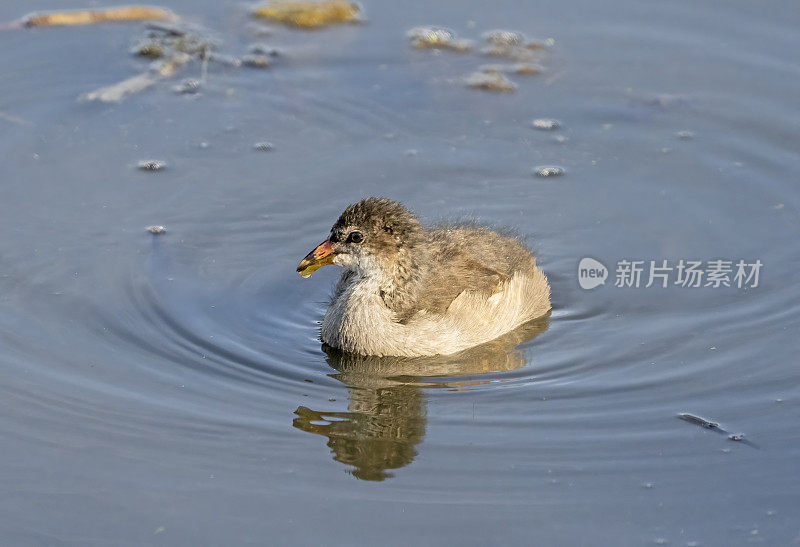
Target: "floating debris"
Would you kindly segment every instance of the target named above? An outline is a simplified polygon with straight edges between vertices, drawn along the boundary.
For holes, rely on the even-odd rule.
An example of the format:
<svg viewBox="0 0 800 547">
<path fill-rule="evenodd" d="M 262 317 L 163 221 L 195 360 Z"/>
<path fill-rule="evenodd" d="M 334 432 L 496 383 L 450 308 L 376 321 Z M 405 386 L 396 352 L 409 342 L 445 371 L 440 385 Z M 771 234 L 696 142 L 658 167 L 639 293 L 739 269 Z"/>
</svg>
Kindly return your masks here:
<svg viewBox="0 0 800 547">
<path fill-rule="evenodd" d="M 558 129 L 561 125 L 559 121 L 555 119 L 545 118 L 541 118 L 532 120 L 532 127 L 536 129 L 549 131 L 553 130 Z"/>
<path fill-rule="evenodd" d="M 160 34 L 176 36 L 184 36 L 187 32 L 185 26 L 163 21 L 147 22 L 147 28 L 154 32 L 151 36 L 157 36 L 160 32 Z"/>
<path fill-rule="evenodd" d="M 461 79 L 465 84 L 476 89 L 499 92 L 515 92 L 518 86 L 506 76 L 510 74 L 522 76 L 534 76 L 542 73 L 545 69 L 539 62 L 541 54 L 534 52 L 547 44 L 542 42 L 528 43 L 521 32 L 501 30 L 493 30 L 483 34 L 483 38 L 490 44 L 480 51 L 485 54 L 502 57 L 514 63 L 483 65 L 476 71 Z M 464 52 L 474 50 L 474 43 L 470 40 L 458 39 L 455 32 L 448 28 L 431 26 L 421 26 L 410 29 L 407 33 L 413 47 L 420 49 L 433 49 L 436 55 L 444 49 Z"/>
<path fill-rule="evenodd" d="M 694 138 L 695 134 L 691 131 L 686 130 L 682 130 L 677 132 L 676 135 L 679 139 L 684 140 L 690 140 Z"/>
<path fill-rule="evenodd" d="M 249 54 L 242 57 L 241 61 L 243 65 L 248 67 L 255 68 L 265 69 L 270 67 L 270 58 L 265 55 L 259 54 Z"/>
<path fill-rule="evenodd" d="M 333 24 L 361 22 L 361 10 L 357 4 L 343 0 L 324 0 L 315 2 L 302 0 L 274 0 L 265 5 L 256 7 L 253 13 L 256 17 L 275 21 L 293 27 L 309 29 L 319 28 Z"/>
<path fill-rule="evenodd" d="M 540 65 L 536 64 L 526 63 L 517 63 L 519 64 L 512 65 L 513 73 L 519 75 L 532 76 L 540 74 L 544 71 L 544 67 Z"/>
<path fill-rule="evenodd" d="M 257 55 L 265 55 L 271 57 L 277 57 L 281 55 L 281 53 L 279 49 L 269 46 L 265 44 L 252 44 L 249 48 L 250 53 Z"/>
<path fill-rule="evenodd" d="M 181 83 L 173 87 L 173 91 L 180 94 L 194 94 L 198 92 L 201 84 L 200 80 L 195 79 L 191 78 L 188 78 L 181 81 Z"/>
<path fill-rule="evenodd" d="M 488 91 L 501 92 L 512 92 L 516 91 L 517 86 L 502 73 L 492 72 L 488 73 L 479 71 L 471 74 L 464 79 L 464 82 L 467 86 Z"/>
<path fill-rule="evenodd" d="M 143 160 L 137 163 L 137 168 L 141 170 L 150 171 L 160 171 L 165 169 L 167 165 L 166 162 L 159 160 Z"/>
<path fill-rule="evenodd" d="M 227 55 L 215 53 L 212 52 L 207 55 L 207 59 L 210 61 L 229 66 L 234 67 L 240 67 L 242 64 L 242 60 L 237 57 L 231 55 Z"/>
<path fill-rule="evenodd" d="M 166 9 L 152 6 L 127 6 L 123 7 L 93 10 L 78 10 L 43 12 L 32 13 L 22 18 L 17 22 L 18 26 L 29 27 L 54 26 L 70 26 L 112 22 L 154 20 L 177 20 L 176 14 Z"/>
<path fill-rule="evenodd" d="M 152 63 L 147 71 L 117 83 L 83 95 L 82 99 L 106 102 L 119 102 L 129 95 L 147 89 L 157 82 L 173 75 L 194 58 L 203 61 L 212 60 L 212 50 L 217 47 L 217 42 L 208 36 L 204 29 L 180 25 L 170 25 L 160 23 L 149 25 L 148 38 L 132 49 L 134 54 L 159 59 Z M 183 88 L 172 88 L 179 92 L 195 92 L 185 87 Z"/>
<path fill-rule="evenodd" d="M 536 55 L 535 51 L 542 49 L 548 45 L 548 42 L 527 42 L 525 36 L 521 33 L 516 31 L 500 30 L 493 30 L 483 34 L 484 39 L 488 42 L 488 46 L 484 47 L 481 52 L 487 55 L 506 58 L 518 61 L 525 61 L 535 59 Z"/>
<path fill-rule="evenodd" d="M 542 73 L 544 69 L 541 65 L 528 63 L 517 63 L 515 64 L 498 64 L 484 65 L 480 67 L 480 72 L 493 73 L 504 73 L 528 76 L 538 75 Z"/>
<path fill-rule="evenodd" d="M 98 100 L 102 102 L 119 102 L 127 95 L 141 91 L 151 86 L 161 79 L 170 76 L 190 60 L 190 55 L 179 53 L 166 60 L 154 62 L 148 71 L 112 85 L 101 88 L 83 95 L 82 99 L 90 101 Z"/>
<path fill-rule="evenodd" d="M 471 41 L 458 39 L 454 31 L 443 27 L 421 26 L 412 29 L 407 32 L 407 36 L 411 41 L 412 46 L 419 49 L 447 49 L 455 51 L 467 51 L 471 49 L 473 44 Z"/>
<path fill-rule="evenodd" d="M 164 226 L 160 225 L 154 225 L 146 228 L 146 230 L 152 234 L 157 235 L 163 234 L 166 232 L 166 228 Z"/>
<path fill-rule="evenodd" d="M 187 26 L 180 27 L 172 25 L 168 26 L 162 25 L 151 25 L 147 41 L 143 43 L 146 53 L 151 50 L 156 54 L 160 46 L 163 56 L 177 52 L 186 54 L 203 59 L 219 45 L 217 41 L 211 38 L 206 30 L 201 28 L 191 28 Z"/>
<path fill-rule="evenodd" d="M 253 145 L 254 150 L 264 152 L 272 151 L 273 147 L 272 143 L 265 141 L 263 142 L 258 142 Z"/>
<path fill-rule="evenodd" d="M 565 172 L 565 168 L 558 166 L 539 166 L 535 167 L 533 171 L 536 176 L 545 178 L 549 177 L 553 177 L 562 176 Z"/>
<path fill-rule="evenodd" d="M 710 429 L 719 428 L 719 423 L 711 421 L 701 417 L 692 414 L 686 413 L 681 413 L 677 416 L 682 420 Z"/>
<path fill-rule="evenodd" d="M 523 34 L 515 31 L 501 30 L 491 30 L 493 31 L 488 31 L 483 34 L 483 38 L 490 43 L 499 46 L 516 46 L 523 45 L 525 38 Z"/>
<path fill-rule="evenodd" d="M 132 51 L 135 55 L 155 59 L 163 57 L 165 50 L 163 44 L 153 40 L 143 42 L 134 47 Z"/>
</svg>

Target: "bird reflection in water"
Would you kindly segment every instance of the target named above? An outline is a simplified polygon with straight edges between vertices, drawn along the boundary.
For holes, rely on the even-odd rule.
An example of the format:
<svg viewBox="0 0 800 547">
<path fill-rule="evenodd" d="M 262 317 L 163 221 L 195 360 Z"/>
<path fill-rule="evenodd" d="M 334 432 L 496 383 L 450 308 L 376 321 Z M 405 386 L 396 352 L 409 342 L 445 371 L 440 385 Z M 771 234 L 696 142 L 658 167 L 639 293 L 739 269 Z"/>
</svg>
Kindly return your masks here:
<svg viewBox="0 0 800 547">
<path fill-rule="evenodd" d="M 348 412 L 315 411 L 301 405 L 295 412 L 294 427 L 307 432 L 326 436 L 335 461 L 354 467 L 349 472 L 359 480 L 381 481 L 393 476 L 388 470 L 398 469 L 411 463 L 417 454 L 416 446 L 423 440 L 427 421 L 424 388 L 463 388 L 498 380 L 494 378 L 468 378 L 475 375 L 504 372 L 520 368 L 526 364 L 523 352 L 515 347 L 536 337 L 548 328 L 549 314 L 532 321 L 491 342 L 453 355 L 415 358 L 361 356 L 348 353 L 323 345 L 328 364 L 337 371 L 332 376 L 349 387 Z"/>
</svg>

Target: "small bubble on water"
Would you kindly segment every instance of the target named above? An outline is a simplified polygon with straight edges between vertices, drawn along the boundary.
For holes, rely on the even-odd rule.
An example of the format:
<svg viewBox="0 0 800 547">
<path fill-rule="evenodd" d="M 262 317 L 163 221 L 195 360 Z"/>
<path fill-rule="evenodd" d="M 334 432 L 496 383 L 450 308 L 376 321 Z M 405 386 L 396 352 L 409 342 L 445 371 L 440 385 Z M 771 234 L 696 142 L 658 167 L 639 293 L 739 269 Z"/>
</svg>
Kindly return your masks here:
<svg viewBox="0 0 800 547">
<path fill-rule="evenodd" d="M 404 151 L 404 155 L 408 157 L 414 157 L 418 155 L 419 153 L 420 152 L 416 149 L 408 149 Z"/>
<path fill-rule="evenodd" d="M 684 140 L 690 140 L 694 138 L 695 134 L 691 131 L 686 130 L 682 130 L 677 132 L 676 135 L 679 139 Z"/>
<path fill-rule="evenodd" d="M 653 489 L 655 485 L 651 482 L 646 482 L 641 484 L 641 486 L 646 489 Z"/>
<path fill-rule="evenodd" d="M 137 168 L 141 170 L 150 171 L 160 171 L 166 168 L 166 162 L 159 160 L 142 160 L 137 163 Z"/>
<path fill-rule="evenodd" d="M 263 142 L 258 142 L 253 145 L 254 150 L 262 152 L 266 152 L 274 150 L 273 149 L 273 144 L 269 142 L 265 141 L 261 141 Z"/>
<path fill-rule="evenodd" d="M 563 135 L 555 135 L 553 138 L 554 142 L 562 144 L 565 143 L 569 141 L 569 138 Z"/>
<path fill-rule="evenodd" d="M 561 125 L 559 121 L 555 119 L 547 118 L 537 118 L 532 121 L 532 127 L 539 130 L 553 130 L 558 129 Z"/>
<path fill-rule="evenodd" d="M 146 228 L 146 230 L 152 234 L 157 235 L 163 234 L 166 232 L 166 228 L 164 226 L 160 225 L 153 225 Z"/>
<path fill-rule="evenodd" d="M 539 166 L 534 168 L 533 172 L 536 176 L 545 178 L 548 177 L 555 177 L 562 176 L 565 172 L 564 168 L 557 166 Z"/>
</svg>

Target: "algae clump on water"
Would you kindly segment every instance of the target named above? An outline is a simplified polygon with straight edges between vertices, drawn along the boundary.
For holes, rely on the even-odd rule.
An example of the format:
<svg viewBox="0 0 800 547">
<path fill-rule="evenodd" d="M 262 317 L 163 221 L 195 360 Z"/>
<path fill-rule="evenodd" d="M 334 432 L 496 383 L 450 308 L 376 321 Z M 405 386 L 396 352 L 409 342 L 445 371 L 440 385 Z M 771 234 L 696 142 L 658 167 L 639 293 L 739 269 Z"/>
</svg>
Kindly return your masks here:
<svg viewBox="0 0 800 547">
<path fill-rule="evenodd" d="M 291 0 L 274 0 L 266 4 L 256 7 L 253 13 L 256 17 L 271 20 L 295 27 L 310 29 L 323 27 L 333 24 L 359 22 L 361 15 L 360 7 L 356 4 L 345 0 L 325 0 L 321 1 Z"/>
</svg>

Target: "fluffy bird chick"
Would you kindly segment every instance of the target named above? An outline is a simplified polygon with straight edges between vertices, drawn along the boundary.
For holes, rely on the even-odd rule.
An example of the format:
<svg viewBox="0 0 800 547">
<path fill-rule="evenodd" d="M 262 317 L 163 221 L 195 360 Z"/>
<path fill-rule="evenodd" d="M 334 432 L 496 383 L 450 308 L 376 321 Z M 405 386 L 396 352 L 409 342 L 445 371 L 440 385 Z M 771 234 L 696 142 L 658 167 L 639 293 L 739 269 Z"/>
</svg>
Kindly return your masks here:
<svg viewBox="0 0 800 547">
<path fill-rule="evenodd" d="M 519 240 L 476 225 L 459 225 L 425 228 L 411 212 L 398 202 L 372 197 L 348 206 L 333 226 L 329 238 L 305 257 L 296 269 L 305 278 L 324 265 L 335 264 L 344 269 L 322 323 L 321 338 L 324 343 L 345 351 L 365 355 L 414 357 L 454 353 L 494 339 L 530 320 L 546 314 L 550 309 L 550 288 L 545 275 L 537 267 L 534 255 Z"/>
</svg>

